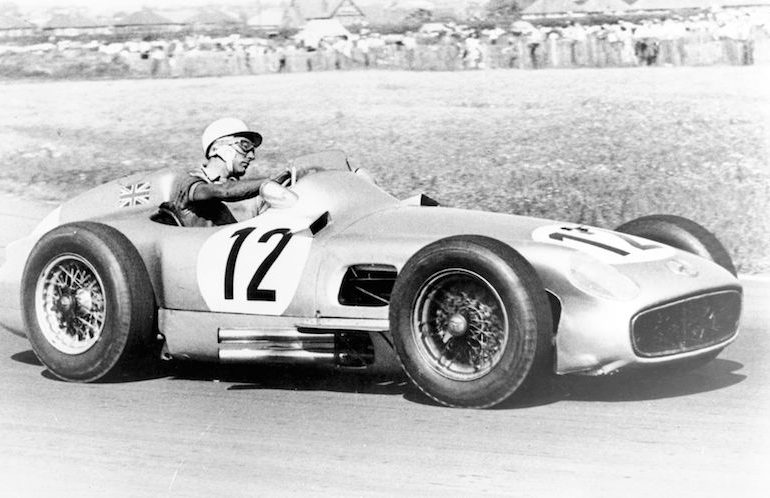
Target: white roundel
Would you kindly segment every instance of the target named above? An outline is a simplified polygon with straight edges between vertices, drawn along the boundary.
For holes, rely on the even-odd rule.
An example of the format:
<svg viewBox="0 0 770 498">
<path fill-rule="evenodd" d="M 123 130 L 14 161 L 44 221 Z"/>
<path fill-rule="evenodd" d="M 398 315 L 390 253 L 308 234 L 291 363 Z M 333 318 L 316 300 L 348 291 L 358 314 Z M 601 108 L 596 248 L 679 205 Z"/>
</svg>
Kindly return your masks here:
<svg viewBox="0 0 770 498">
<path fill-rule="evenodd" d="M 541 226 L 533 231 L 532 236 L 534 241 L 559 245 L 572 248 L 588 254 L 606 263 L 611 264 L 633 263 L 658 260 L 673 256 L 675 252 L 673 248 L 653 241 L 621 233 L 597 228 L 571 224 Z"/>
<path fill-rule="evenodd" d="M 276 210 L 267 212 L 247 222 L 230 226 L 216 233 L 205 242 L 198 256 L 197 275 L 200 292 L 211 311 L 272 315 L 279 315 L 284 312 L 294 297 L 308 257 L 313 238 L 307 228 L 312 220 Z"/>
</svg>

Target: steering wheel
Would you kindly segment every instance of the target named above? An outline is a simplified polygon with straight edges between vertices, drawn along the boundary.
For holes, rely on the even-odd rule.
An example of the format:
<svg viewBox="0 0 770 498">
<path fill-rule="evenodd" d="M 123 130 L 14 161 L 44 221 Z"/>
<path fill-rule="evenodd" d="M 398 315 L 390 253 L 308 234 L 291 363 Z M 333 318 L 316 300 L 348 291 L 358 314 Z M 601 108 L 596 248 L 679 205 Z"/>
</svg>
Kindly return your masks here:
<svg viewBox="0 0 770 498">
<path fill-rule="evenodd" d="M 320 167 L 318 166 L 306 168 L 298 168 L 292 165 L 276 179 L 281 182 L 276 181 L 283 187 L 290 188 L 294 186 L 300 178 L 326 170 L 326 168 Z"/>
</svg>

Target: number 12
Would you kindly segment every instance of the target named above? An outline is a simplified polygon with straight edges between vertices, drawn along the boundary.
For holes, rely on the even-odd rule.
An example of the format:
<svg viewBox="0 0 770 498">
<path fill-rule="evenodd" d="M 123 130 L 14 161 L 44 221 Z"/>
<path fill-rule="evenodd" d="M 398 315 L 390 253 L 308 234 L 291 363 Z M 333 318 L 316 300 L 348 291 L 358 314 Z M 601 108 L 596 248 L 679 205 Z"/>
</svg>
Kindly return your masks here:
<svg viewBox="0 0 770 498">
<path fill-rule="evenodd" d="M 252 277 L 247 288 L 247 301 L 276 301 L 276 291 L 272 289 L 260 289 L 259 286 L 266 274 L 289 242 L 292 236 L 291 230 L 286 228 L 270 230 L 259 238 L 258 242 L 265 243 L 275 235 L 282 235 L 278 243 L 262 262 Z M 236 231 L 231 237 L 236 239 L 231 249 L 226 263 L 224 287 L 224 298 L 231 301 L 234 297 L 234 278 L 235 266 L 238 254 L 245 240 L 255 229 L 254 226 Z"/>
</svg>

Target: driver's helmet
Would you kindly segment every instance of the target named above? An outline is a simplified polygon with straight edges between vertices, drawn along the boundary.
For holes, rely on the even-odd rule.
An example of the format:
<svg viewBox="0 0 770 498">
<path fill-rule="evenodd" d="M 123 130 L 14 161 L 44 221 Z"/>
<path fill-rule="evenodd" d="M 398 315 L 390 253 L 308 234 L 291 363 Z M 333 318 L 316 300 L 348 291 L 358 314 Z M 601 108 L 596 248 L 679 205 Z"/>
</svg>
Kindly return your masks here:
<svg viewBox="0 0 770 498">
<path fill-rule="evenodd" d="M 259 133 L 250 130 L 246 124 L 240 119 L 228 117 L 217 120 L 207 126 L 202 135 L 201 140 L 202 149 L 205 157 L 208 158 L 212 144 L 218 139 L 229 136 L 237 136 L 244 137 L 252 141 L 257 148 L 262 142 L 262 137 Z"/>
</svg>

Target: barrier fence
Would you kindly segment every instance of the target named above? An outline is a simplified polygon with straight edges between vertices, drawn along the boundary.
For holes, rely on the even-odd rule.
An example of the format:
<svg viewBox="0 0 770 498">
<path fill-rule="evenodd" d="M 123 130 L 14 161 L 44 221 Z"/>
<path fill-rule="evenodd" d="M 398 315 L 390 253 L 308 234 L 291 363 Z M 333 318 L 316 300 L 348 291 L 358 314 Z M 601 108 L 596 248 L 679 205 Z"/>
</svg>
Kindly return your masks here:
<svg viewBox="0 0 770 498">
<path fill-rule="evenodd" d="M 348 54 L 327 50 L 314 51 L 294 50 L 283 55 L 277 52 L 250 55 L 246 52 L 189 52 L 154 63 L 140 60 L 136 57 L 129 63 L 133 72 L 163 76 L 192 76 L 234 74 L 252 74 L 362 69 L 370 68 L 430 71 L 452 71 L 464 69 L 606 67 L 625 67 L 645 65 L 668 65 L 681 66 L 770 64 L 770 38 L 754 41 L 726 40 L 640 40 L 624 43 L 590 39 L 585 42 L 576 42 L 564 39 L 546 41 L 538 45 L 528 44 L 523 38 L 510 43 L 482 44 L 477 53 L 469 53 L 458 45 L 419 45 L 412 50 L 396 45 L 389 45 L 364 52 L 355 48 Z"/>
<path fill-rule="evenodd" d="M 91 51 L 57 51 L 41 53 L 0 53 L 0 76 L 9 78 L 28 77 L 66 78 L 73 77 L 187 77 L 365 69 L 369 68 L 430 71 L 452 71 L 464 69 L 606 67 L 654 66 L 667 65 L 680 66 L 770 64 L 770 39 L 750 40 L 711 40 L 697 39 L 655 40 L 651 39 L 618 41 L 590 38 L 583 42 L 566 39 L 549 39 L 537 44 L 527 43 L 526 38 L 511 38 L 494 44 L 480 43 L 469 51 L 460 44 L 417 45 L 413 50 L 400 45 L 391 44 L 364 51 L 355 47 L 347 54 L 330 49 L 312 51 L 290 48 L 283 51 L 227 50 L 214 51 L 190 50 L 157 57 L 143 58 L 136 52 L 124 52 L 114 55 Z"/>
</svg>

